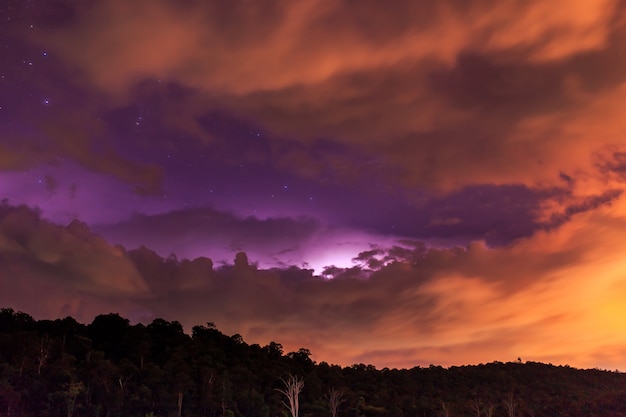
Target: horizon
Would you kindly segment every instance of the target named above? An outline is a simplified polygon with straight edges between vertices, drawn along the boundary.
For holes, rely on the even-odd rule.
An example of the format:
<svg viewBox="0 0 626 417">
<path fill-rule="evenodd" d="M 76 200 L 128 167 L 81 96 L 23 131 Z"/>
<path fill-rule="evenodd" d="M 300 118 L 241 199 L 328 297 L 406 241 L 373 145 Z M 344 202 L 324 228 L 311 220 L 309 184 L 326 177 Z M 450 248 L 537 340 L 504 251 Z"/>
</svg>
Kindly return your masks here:
<svg viewBox="0 0 626 417">
<path fill-rule="evenodd" d="M 523 365 L 534 364 L 560 368 L 567 368 L 584 371 L 599 371 L 613 373 L 626 373 L 618 369 L 590 368 L 579 368 L 566 364 L 557 364 L 527 360 L 520 357 L 513 360 L 494 360 L 486 362 L 476 363 L 453 364 L 446 366 L 431 363 L 427 365 L 416 364 L 410 367 L 395 368 L 384 367 L 380 368 L 373 364 L 369 363 L 360 363 L 342 364 L 326 361 L 316 361 L 314 352 L 310 351 L 305 345 L 292 351 L 285 350 L 279 340 L 271 340 L 264 344 L 258 343 L 250 343 L 238 333 L 230 334 L 223 333 L 217 324 L 211 321 L 200 324 L 193 325 L 189 328 L 175 320 L 169 320 L 165 317 L 156 317 L 150 321 L 133 321 L 115 312 L 110 312 L 98 314 L 89 323 L 76 320 L 73 316 L 60 317 L 52 319 L 39 319 L 23 311 L 17 311 L 10 307 L 0 307 L 0 310 L 12 310 L 14 314 L 24 314 L 33 319 L 36 323 L 40 321 L 50 321 L 70 319 L 74 320 L 81 326 L 89 327 L 98 316 L 106 316 L 115 315 L 127 321 L 130 327 L 140 325 L 145 327 L 154 321 L 163 320 L 169 323 L 177 323 L 181 325 L 184 333 L 188 336 L 192 337 L 193 327 L 199 326 L 218 331 L 221 334 L 230 338 L 240 337 L 242 342 L 248 346 L 256 345 L 262 348 L 266 348 L 274 344 L 282 350 L 281 356 L 288 356 L 293 353 L 299 353 L 304 349 L 308 354 L 309 359 L 311 359 L 313 365 L 319 365 L 324 363 L 330 366 L 338 366 L 342 368 L 349 368 L 362 365 L 373 368 L 379 372 L 386 369 L 397 370 L 410 370 L 416 368 L 424 369 L 435 367 L 446 369 L 462 367 L 475 367 L 484 366 L 492 364 L 519 364 Z"/>
</svg>

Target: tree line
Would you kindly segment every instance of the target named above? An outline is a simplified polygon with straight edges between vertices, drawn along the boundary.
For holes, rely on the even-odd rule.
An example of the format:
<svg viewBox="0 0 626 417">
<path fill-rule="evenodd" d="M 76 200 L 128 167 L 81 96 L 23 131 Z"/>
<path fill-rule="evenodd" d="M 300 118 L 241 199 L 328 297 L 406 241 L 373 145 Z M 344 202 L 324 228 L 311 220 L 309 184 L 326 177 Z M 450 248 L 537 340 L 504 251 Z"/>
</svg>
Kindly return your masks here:
<svg viewBox="0 0 626 417">
<path fill-rule="evenodd" d="M 155 319 L 149 324 L 132 324 L 117 314 L 98 315 L 90 324 L 82 324 L 70 317 L 54 320 L 35 320 L 26 313 L 3 307 L 0 311 L 0 416 L 93 417 L 221 416 L 226 417 L 322 416 L 337 417 L 398 417 L 475 416 L 479 417 L 552 416 L 626 416 L 626 374 L 596 369 L 585 370 L 539 363 L 515 361 L 445 368 L 433 365 L 408 369 L 378 369 L 365 363 L 342 367 L 324 362 L 315 363 L 306 347 L 286 354 L 279 343 L 247 344 L 240 335 L 225 336 L 211 323 L 195 326 L 186 334 L 180 322 Z"/>
</svg>

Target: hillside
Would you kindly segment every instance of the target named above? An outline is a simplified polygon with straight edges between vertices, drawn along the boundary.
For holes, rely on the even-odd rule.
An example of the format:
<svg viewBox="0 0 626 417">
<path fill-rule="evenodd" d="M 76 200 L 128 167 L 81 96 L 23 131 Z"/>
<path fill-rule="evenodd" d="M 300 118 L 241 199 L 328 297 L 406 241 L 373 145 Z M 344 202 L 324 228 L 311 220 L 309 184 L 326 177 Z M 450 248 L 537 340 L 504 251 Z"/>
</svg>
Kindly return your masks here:
<svg viewBox="0 0 626 417">
<path fill-rule="evenodd" d="M 99 315 L 89 324 L 82 324 L 70 317 L 56 320 L 35 320 L 28 314 L 5 308 L 0 310 L 0 416 L 234 416 L 259 417 L 288 415 L 281 389 L 289 376 L 299 376 L 305 384 L 300 395 L 300 416 L 332 416 L 327 395 L 332 389 L 341 394 L 336 416 L 511 416 L 619 416 L 626 416 L 626 374 L 594 369 L 588 370 L 531 362 L 494 363 L 447 368 L 435 366 L 406 369 L 377 369 L 370 365 L 361 364 L 345 367 L 311 361 L 308 349 L 285 353 L 279 343 L 272 342 L 265 346 L 246 343 L 239 335 L 227 336 L 210 323 L 193 327 L 189 335 L 178 322 L 158 319 L 147 325 L 131 325 L 128 320 L 116 314 Z"/>
</svg>

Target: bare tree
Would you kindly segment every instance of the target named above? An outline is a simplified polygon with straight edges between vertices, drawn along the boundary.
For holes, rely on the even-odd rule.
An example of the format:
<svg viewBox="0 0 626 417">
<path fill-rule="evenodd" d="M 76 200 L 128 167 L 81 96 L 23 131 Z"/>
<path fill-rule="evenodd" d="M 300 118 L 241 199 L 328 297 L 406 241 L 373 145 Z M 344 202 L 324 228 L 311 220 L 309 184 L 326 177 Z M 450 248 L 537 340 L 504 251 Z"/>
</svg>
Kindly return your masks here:
<svg viewBox="0 0 626 417">
<path fill-rule="evenodd" d="M 445 402 L 442 401 L 442 417 L 450 417 L 451 413 L 449 405 Z"/>
<path fill-rule="evenodd" d="M 329 403 L 330 409 L 333 417 L 337 416 L 338 407 L 346 400 L 343 398 L 343 392 L 332 387 L 326 396 L 326 399 Z"/>
<path fill-rule="evenodd" d="M 495 409 L 495 406 L 491 403 L 486 404 L 477 398 L 476 398 L 471 401 L 469 405 L 473 412 L 476 417 L 493 417 Z"/>
<path fill-rule="evenodd" d="M 181 391 L 179 391 L 178 394 L 177 402 L 178 412 L 178 416 L 181 417 L 182 413 L 182 406 L 184 393 Z"/>
<path fill-rule="evenodd" d="M 85 388 L 82 382 L 71 381 L 67 386 L 67 389 L 64 394 L 65 394 L 67 405 L 67 417 L 72 417 L 74 413 L 77 398 L 79 394 L 83 392 Z"/>
<path fill-rule="evenodd" d="M 506 411 L 508 417 L 516 417 L 517 413 L 516 413 L 518 406 L 518 404 L 512 392 L 507 395 L 503 401 L 503 404 Z"/>
<path fill-rule="evenodd" d="M 471 402 L 470 406 L 474 413 L 476 417 L 481 417 L 482 415 L 482 409 L 483 411 L 482 403 L 479 399 L 475 399 Z"/>
<path fill-rule="evenodd" d="M 299 395 L 302 390 L 304 385 L 304 381 L 297 376 L 289 375 L 288 379 L 281 379 L 286 388 L 277 388 L 276 390 L 282 393 L 286 398 L 286 400 L 283 400 L 283 404 L 290 412 L 292 417 L 298 417 L 299 413 Z"/>
<path fill-rule="evenodd" d="M 47 359 L 48 359 L 49 349 L 48 336 L 46 335 L 46 336 L 41 338 L 39 355 L 38 356 L 38 366 L 37 373 L 40 374 L 42 369 L 45 364 Z"/>
</svg>

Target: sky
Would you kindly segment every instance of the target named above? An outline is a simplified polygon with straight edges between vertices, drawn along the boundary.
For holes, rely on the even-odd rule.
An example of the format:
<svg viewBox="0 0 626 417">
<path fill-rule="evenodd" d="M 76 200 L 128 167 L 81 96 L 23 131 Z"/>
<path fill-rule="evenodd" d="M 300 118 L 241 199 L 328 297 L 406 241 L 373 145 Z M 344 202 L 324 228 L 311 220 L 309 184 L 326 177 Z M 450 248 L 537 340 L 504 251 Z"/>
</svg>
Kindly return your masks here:
<svg viewBox="0 0 626 417">
<path fill-rule="evenodd" d="M 97 0 L 4 0 L 0 10 L 0 305 L 29 313 L 38 319 L 71 316 L 88 323 L 98 314 L 116 312 L 138 323 L 160 317 L 181 322 L 186 328 L 213 321 L 224 334 L 241 334 L 248 343 L 281 342 L 286 352 L 308 347 L 314 360 L 345 365 L 364 363 L 381 367 L 446 366 L 524 359 L 580 367 L 626 370 L 626 151 L 626 3 L 622 0 L 475 0 L 399 0 L 390 5 L 368 0 L 153 1 Z"/>
</svg>

